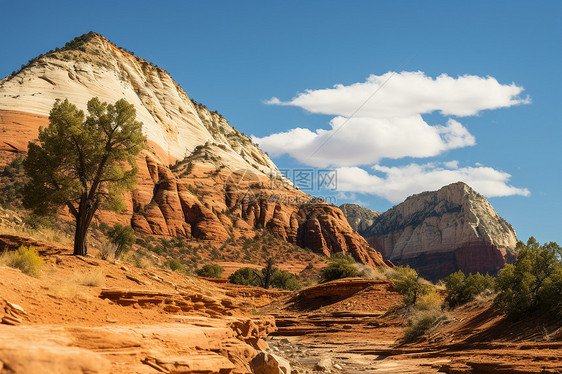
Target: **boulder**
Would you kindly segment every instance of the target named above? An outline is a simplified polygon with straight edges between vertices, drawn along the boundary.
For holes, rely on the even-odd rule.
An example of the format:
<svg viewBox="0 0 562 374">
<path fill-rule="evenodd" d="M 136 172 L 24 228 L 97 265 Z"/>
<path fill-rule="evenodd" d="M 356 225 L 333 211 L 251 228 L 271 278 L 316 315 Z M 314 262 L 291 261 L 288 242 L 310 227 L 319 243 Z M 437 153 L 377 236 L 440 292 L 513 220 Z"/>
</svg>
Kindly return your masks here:
<svg viewBox="0 0 562 374">
<path fill-rule="evenodd" d="M 292 374 L 291 367 L 288 361 L 274 354 L 265 352 L 259 352 L 252 360 L 250 363 L 250 366 L 254 374 Z"/>
</svg>

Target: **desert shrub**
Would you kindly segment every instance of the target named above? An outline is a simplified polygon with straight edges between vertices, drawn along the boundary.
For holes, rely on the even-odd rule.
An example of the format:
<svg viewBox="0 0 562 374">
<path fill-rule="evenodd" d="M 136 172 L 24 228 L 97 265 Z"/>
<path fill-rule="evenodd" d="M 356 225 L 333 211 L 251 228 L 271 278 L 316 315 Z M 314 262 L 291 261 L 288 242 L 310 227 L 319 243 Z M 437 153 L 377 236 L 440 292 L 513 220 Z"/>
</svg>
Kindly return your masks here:
<svg viewBox="0 0 562 374">
<path fill-rule="evenodd" d="M 495 283 L 498 294 L 495 300 L 511 317 L 520 318 L 527 314 L 537 310 L 555 310 L 558 315 L 562 315 L 562 267 L 560 256 L 561 248 L 555 241 L 541 245 L 531 236 L 526 245 L 521 242 L 517 243 L 518 257 L 515 265 L 509 264 L 500 270 Z"/>
<path fill-rule="evenodd" d="M 215 264 L 206 264 L 200 269 L 196 271 L 196 274 L 203 277 L 214 278 L 221 278 L 224 269 L 222 266 Z"/>
<path fill-rule="evenodd" d="M 403 296 L 403 301 L 406 306 L 415 306 L 419 299 L 424 295 L 428 294 L 434 290 L 434 287 L 426 281 L 419 277 L 416 271 L 408 266 L 403 267 L 395 267 L 394 282 L 396 291 Z"/>
<path fill-rule="evenodd" d="M 297 276 L 289 272 L 276 269 L 273 273 L 271 280 L 271 287 L 275 288 L 287 290 L 298 290 L 302 288 L 302 284 L 297 277 Z"/>
<path fill-rule="evenodd" d="M 232 274 L 228 278 L 230 283 L 242 285 L 257 286 L 262 286 L 262 278 L 260 273 L 258 270 L 248 267 L 244 267 L 237 270 Z"/>
<path fill-rule="evenodd" d="M 426 294 L 421 296 L 418 301 L 416 307 L 417 310 L 425 310 L 440 309 L 442 303 L 441 298 L 437 292 L 433 289 Z"/>
<path fill-rule="evenodd" d="M 111 241 L 116 247 L 114 255 L 115 258 L 120 258 L 126 252 L 131 249 L 131 247 L 135 242 L 135 235 L 134 231 L 131 226 L 124 226 L 120 224 L 115 224 L 112 228 L 107 231 L 107 233 Z"/>
<path fill-rule="evenodd" d="M 452 308 L 472 300 L 478 295 L 488 289 L 493 289 L 494 285 L 494 280 L 491 276 L 478 273 L 466 275 L 460 270 L 445 278 L 444 282 L 447 291 L 447 295 L 445 299 L 445 303 Z"/>
<path fill-rule="evenodd" d="M 3 263 L 8 266 L 19 269 L 26 274 L 36 277 L 39 277 L 41 268 L 43 264 L 43 261 L 34 247 L 21 246 L 15 251 L 11 252 L 5 251 L 0 257 L 0 263 Z"/>
<path fill-rule="evenodd" d="M 163 267 L 167 268 L 173 271 L 181 272 L 185 272 L 185 269 L 181 262 L 176 259 L 170 258 L 164 262 Z"/>
<path fill-rule="evenodd" d="M 409 319 L 408 324 L 404 329 L 404 342 L 411 342 L 418 339 L 427 334 L 430 329 L 440 322 L 446 319 L 447 317 L 443 312 L 438 309 L 432 309 L 430 310 L 416 311 L 413 316 Z"/>
<path fill-rule="evenodd" d="M 338 253 L 329 258 L 329 262 L 327 266 L 321 269 L 321 273 L 322 281 L 325 282 L 329 281 L 343 278 L 356 276 L 358 271 L 355 265 L 355 260 L 351 256 L 342 254 L 343 253 Z"/>
</svg>

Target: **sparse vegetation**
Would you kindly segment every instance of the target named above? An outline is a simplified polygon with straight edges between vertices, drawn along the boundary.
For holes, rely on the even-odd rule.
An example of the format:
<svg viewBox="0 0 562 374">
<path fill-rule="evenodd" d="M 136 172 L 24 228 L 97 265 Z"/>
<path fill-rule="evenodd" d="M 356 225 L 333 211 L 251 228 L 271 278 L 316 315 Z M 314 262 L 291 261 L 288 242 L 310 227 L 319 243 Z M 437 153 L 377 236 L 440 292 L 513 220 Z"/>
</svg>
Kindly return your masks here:
<svg viewBox="0 0 562 374">
<path fill-rule="evenodd" d="M 428 294 L 434 290 L 433 285 L 418 276 L 416 271 L 408 266 L 403 267 L 396 267 L 395 269 L 396 273 L 394 281 L 396 291 L 402 295 L 404 304 L 408 307 L 415 307 L 421 297 Z"/>
<path fill-rule="evenodd" d="M 21 246 L 15 251 L 6 251 L 0 255 L 0 263 L 4 264 L 11 267 L 19 269 L 23 272 L 34 277 L 39 277 L 43 261 L 34 247 Z"/>
</svg>

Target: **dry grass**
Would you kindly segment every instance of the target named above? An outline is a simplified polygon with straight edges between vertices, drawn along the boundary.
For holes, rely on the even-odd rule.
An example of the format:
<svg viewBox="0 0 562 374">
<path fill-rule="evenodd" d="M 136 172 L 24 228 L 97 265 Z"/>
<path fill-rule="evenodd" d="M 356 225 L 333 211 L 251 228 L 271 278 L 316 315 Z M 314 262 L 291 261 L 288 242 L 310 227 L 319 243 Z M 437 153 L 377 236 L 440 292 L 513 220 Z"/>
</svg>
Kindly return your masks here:
<svg viewBox="0 0 562 374">
<path fill-rule="evenodd" d="M 73 283 L 59 283 L 54 286 L 50 287 L 49 291 L 50 294 L 59 298 L 74 299 L 86 300 L 93 298 L 90 294 L 85 291 L 83 287 L 81 287 L 77 284 Z"/>
<path fill-rule="evenodd" d="M 84 273 L 76 273 L 74 276 L 74 281 L 78 284 L 85 286 L 92 287 L 98 287 L 102 286 L 105 282 L 105 276 L 101 269 L 96 268 L 96 269 L 91 270 Z"/>
<path fill-rule="evenodd" d="M 422 296 L 415 307 L 419 310 L 425 310 L 425 311 L 434 309 L 438 309 L 440 308 L 442 304 L 442 300 L 438 293 L 434 291 Z"/>
<path fill-rule="evenodd" d="M 26 228 L 19 225 L 14 226 L 10 225 L 0 224 L 0 234 L 9 235 L 28 237 L 32 239 L 43 241 L 50 242 L 58 243 L 65 246 L 72 246 L 73 242 L 73 238 L 64 232 L 60 230 L 49 228 L 42 228 L 38 229 Z"/>
<path fill-rule="evenodd" d="M 117 248 L 117 246 L 108 240 L 106 240 L 102 243 L 100 243 L 100 248 L 98 253 L 98 257 L 103 260 L 106 260 L 115 259 L 115 255 Z"/>
<path fill-rule="evenodd" d="M 489 302 L 495 298 L 497 294 L 497 293 L 491 290 L 487 289 L 475 296 L 474 301 L 480 304 L 484 304 Z"/>
<path fill-rule="evenodd" d="M 404 328 L 404 342 L 412 342 L 428 334 L 431 330 L 444 323 L 449 319 L 448 315 L 439 309 L 432 309 L 428 310 L 415 310 L 408 322 L 408 326 Z"/>
<path fill-rule="evenodd" d="M 154 261 L 149 257 L 140 251 L 131 251 L 126 253 L 122 256 L 121 260 L 132 264 L 138 268 L 144 269 L 152 267 L 155 265 Z"/>
</svg>

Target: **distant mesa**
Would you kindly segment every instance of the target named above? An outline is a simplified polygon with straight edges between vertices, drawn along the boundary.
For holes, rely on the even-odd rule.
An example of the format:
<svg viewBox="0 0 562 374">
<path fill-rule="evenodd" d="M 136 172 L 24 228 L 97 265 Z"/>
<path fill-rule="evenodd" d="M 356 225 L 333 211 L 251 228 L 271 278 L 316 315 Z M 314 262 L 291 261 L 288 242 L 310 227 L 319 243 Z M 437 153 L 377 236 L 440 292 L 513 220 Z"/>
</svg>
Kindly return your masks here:
<svg viewBox="0 0 562 374">
<path fill-rule="evenodd" d="M 458 270 L 468 272 L 494 273 L 506 263 L 514 260 L 513 250 L 517 242 L 517 237 L 513 227 L 497 214 L 488 200 L 461 181 L 441 188 L 437 191 L 425 192 L 408 197 L 405 201 L 375 218 L 373 223 L 367 228 L 359 227 L 358 231 L 371 245 L 382 253 L 385 258 L 398 265 L 409 265 L 417 269 L 421 275 L 431 280 L 440 279 Z M 351 222 L 357 222 L 357 216 L 370 214 L 368 210 L 356 208 L 352 210 L 342 207 Z"/>
</svg>

